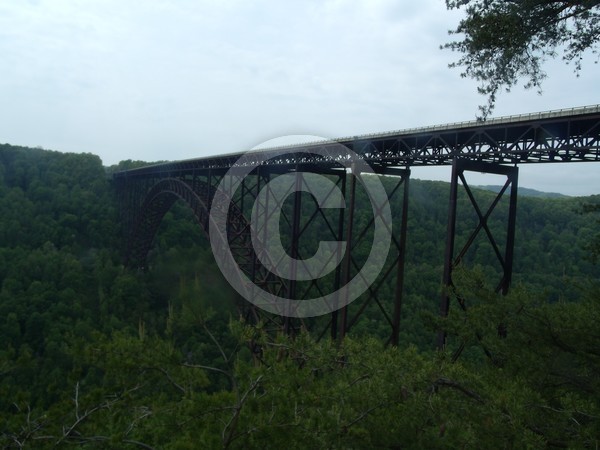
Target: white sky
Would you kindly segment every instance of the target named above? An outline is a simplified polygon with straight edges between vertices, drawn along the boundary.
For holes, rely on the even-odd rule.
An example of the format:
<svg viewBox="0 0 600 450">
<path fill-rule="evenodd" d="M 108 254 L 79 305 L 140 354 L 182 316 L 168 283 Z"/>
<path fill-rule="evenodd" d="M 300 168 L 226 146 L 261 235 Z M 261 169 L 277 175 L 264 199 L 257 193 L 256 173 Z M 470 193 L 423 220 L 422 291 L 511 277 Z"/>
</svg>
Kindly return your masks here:
<svg viewBox="0 0 600 450">
<path fill-rule="evenodd" d="M 100 155 L 106 166 L 125 159 L 152 161 L 183 159 L 249 149 L 264 141 L 286 135 L 308 134 L 330 138 L 474 119 L 483 98 L 476 93 L 476 83 L 460 77 L 459 70 L 446 68 L 458 56 L 438 47 L 449 40 L 447 30 L 455 26 L 461 13 L 447 11 L 443 0 L 328 0 L 324 1 L 172 0 L 0 0 L 0 142 L 72 152 L 89 152 Z M 498 116 L 600 104 L 600 67 L 590 55 L 579 78 L 559 60 L 548 63 L 543 96 L 519 88 L 499 98 L 494 116 Z M 520 185 L 532 188 L 575 195 L 600 193 L 600 163 L 528 166 L 521 169 Z M 449 179 L 448 172 L 435 169 L 414 170 L 415 177 Z M 491 184 L 484 178 L 474 184 Z"/>
</svg>

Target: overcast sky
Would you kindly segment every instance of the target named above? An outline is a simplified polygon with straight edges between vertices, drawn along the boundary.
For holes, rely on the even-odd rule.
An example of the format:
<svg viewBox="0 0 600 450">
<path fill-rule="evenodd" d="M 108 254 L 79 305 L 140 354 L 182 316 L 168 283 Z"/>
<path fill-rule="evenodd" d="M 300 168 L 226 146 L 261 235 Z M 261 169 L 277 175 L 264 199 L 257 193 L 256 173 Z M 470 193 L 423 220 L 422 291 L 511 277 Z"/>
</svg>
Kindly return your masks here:
<svg viewBox="0 0 600 450">
<path fill-rule="evenodd" d="M 447 11 L 443 0 L 328 0 L 324 1 L 226 0 L 215 1 L 187 0 L 0 0 L 0 142 L 71 152 L 90 152 L 99 155 L 106 166 L 125 159 L 150 161 L 183 159 L 248 149 L 279 136 L 308 134 L 330 138 L 474 119 L 483 98 L 476 94 L 476 82 L 461 78 L 459 71 L 446 66 L 458 56 L 438 47 L 449 40 L 447 30 L 455 26 L 461 13 Z M 548 76 L 542 96 L 521 89 L 499 96 L 495 117 L 600 103 L 600 67 L 590 55 L 579 78 L 559 60 L 546 65 Z M 600 163 L 528 166 L 521 170 L 521 186 L 575 195 L 600 193 Z M 414 170 L 416 178 L 449 177 L 435 169 Z M 481 179 L 477 184 L 493 184 Z"/>
</svg>

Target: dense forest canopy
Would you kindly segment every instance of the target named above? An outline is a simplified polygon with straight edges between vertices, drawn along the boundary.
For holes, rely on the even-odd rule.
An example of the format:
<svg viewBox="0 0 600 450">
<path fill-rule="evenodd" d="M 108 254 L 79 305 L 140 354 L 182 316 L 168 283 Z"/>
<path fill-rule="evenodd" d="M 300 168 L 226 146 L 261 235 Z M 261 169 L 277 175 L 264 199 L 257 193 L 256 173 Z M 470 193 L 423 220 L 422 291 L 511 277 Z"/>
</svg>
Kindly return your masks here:
<svg viewBox="0 0 600 450">
<path fill-rule="evenodd" d="M 86 448 L 286 448 L 597 447 L 600 439 L 599 268 L 593 261 L 598 249 L 600 195 L 583 198 L 541 198 L 522 196 L 518 203 L 514 288 L 508 297 L 498 297 L 488 285 L 491 251 L 482 240 L 457 274 L 455 295 L 470 299 L 467 314 L 454 307 L 446 320 L 437 317 L 449 187 L 447 183 L 411 180 L 406 275 L 400 347 L 383 347 L 381 317 L 376 308 L 368 309 L 343 344 L 302 334 L 294 338 L 266 335 L 263 329 L 240 322 L 235 305 L 238 300 L 215 266 L 205 238 L 185 205 L 177 203 L 165 216 L 150 255 L 149 272 L 124 268 L 118 205 L 109 173 L 140 164 L 131 161 L 106 169 L 97 156 L 0 145 L 0 342 L 0 445 L 6 448 L 61 448 L 68 445 Z M 466 346 L 459 360 L 452 362 L 452 353 L 432 349 L 436 330 L 446 329 L 451 342 Z M 466 213 L 458 230 L 458 240 L 464 240 L 474 217 Z M 489 226 L 502 228 L 503 204 Z M 480 189 L 475 194 L 484 202 L 495 194 Z M 500 322 L 509 330 L 505 339 L 497 335 Z M 259 344 L 260 353 L 252 352 L 247 343 Z"/>
</svg>

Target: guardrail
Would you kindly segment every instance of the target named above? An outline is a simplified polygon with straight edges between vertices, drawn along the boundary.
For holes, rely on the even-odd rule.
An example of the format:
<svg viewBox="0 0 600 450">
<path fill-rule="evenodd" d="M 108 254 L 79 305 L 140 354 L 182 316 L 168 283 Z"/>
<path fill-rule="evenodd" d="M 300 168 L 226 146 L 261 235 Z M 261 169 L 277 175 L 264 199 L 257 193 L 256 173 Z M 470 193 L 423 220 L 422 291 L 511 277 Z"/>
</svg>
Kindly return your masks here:
<svg viewBox="0 0 600 450">
<path fill-rule="evenodd" d="M 297 149 L 323 145 L 329 143 L 345 143 L 354 141 L 378 139 L 394 136 L 403 136 L 443 131 L 505 124 L 547 119 L 559 117 L 570 117 L 589 114 L 600 113 L 600 105 L 586 106 L 515 115 L 505 116 L 484 120 L 464 121 L 431 126 L 419 127 L 383 132 L 358 135 L 339 138 L 303 142 L 270 147 L 257 148 L 252 150 L 234 152 L 162 163 L 157 163 L 116 173 L 112 176 L 127 172 L 131 173 L 138 172 L 155 167 L 172 164 L 183 164 L 195 161 L 237 157 L 247 153 L 274 152 L 281 150 Z"/>
<path fill-rule="evenodd" d="M 596 113 L 600 113 L 600 105 L 591 105 L 589 106 L 577 107 L 515 115 L 503 116 L 496 118 L 488 119 L 484 121 L 479 120 L 455 122 L 445 124 L 411 128 L 382 132 L 378 132 L 338 138 L 304 142 L 277 146 L 260 148 L 252 151 L 270 151 L 282 149 L 297 148 L 314 145 L 322 144 L 328 142 L 348 142 L 356 140 L 366 140 L 382 138 L 390 136 L 398 136 L 424 133 L 474 127 L 539 120 L 558 117 L 565 117 Z"/>
<path fill-rule="evenodd" d="M 542 112 L 528 113 L 516 115 L 503 116 L 482 121 L 481 120 L 457 122 L 439 125 L 412 128 L 382 133 L 375 133 L 357 136 L 359 138 L 384 137 L 388 135 L 393 135 L 412 134 L 420 132 L 427 132 L 461 128 L 467 128 L 477 126 L 483 126 L 499 124 L 512 123 L 524 121 L 539 120 L 557 117 L 566 117 L 600 112 L 600 105 L 590 105 L 590 106 L 567 108 Z"/>
</svg>

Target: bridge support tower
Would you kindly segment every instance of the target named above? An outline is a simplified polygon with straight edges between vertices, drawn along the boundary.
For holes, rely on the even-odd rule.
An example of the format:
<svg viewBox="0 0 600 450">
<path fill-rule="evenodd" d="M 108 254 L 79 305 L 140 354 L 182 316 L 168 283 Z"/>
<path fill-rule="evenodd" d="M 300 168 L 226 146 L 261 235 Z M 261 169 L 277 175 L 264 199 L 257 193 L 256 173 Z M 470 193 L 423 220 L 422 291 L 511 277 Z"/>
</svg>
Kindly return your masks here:
<svg viewBox="0 0 600 450">
<path fill-rule="evenodd" d="M 452 169 L 446 244 L 444 260 L 443 285 L 444 291 L 441 296 L 440 309 L 440 315 L 445 318 L 448 314 L 450 303 L 450 293 L 454 286 L 452 275 L 454 270 L 461 262 L 482 230 L 485 234 L 500 266 L 500 278 L 496 285 L 496 292 L 500 292 L 505 296 L 508 292 L 512 277 L 516 219 L 518 180 L 518 167 L 457 158 L 453 160 Z M 505 182 L 488 208 L 484 211 L 479 204 L 466 180 L 465 173 L 470 171 L 506 176 Z M 475 227 L 470 233 L 466 242 L 458 252 L 455 251 L 456 229 L 458 203 L 459 181 L 462 186 L 477 217 L 477 222 Z M 503 252 L 499 242 L 488 225 L 488 219 L 497 208 L 500 201 L 507 192 L 509 197 L 508 214 L 503 242 Z M 440 331 L 437 340 L 437 347 L 442 350 L 446 345 L 446 335 L 445 331 Z M 461 308 L 465 310 L 467 306 L 464 299 L 459 297 L 458 301 Z M 462 347 L 458 349 L 456 356 L 462 351 Z M 503 333 L 501 324 L 498 331 Z"/>
</svg>

